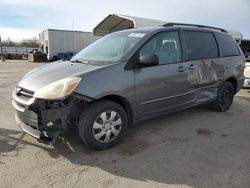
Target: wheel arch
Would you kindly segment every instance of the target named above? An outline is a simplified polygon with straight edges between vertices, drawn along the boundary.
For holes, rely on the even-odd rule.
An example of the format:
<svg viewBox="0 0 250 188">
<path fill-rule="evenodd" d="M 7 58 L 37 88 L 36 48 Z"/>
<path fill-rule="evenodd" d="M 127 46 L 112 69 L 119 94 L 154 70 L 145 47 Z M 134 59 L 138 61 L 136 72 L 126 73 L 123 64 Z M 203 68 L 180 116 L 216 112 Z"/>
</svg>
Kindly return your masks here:
<svg viewBox="0 0 250 188">
<path fill-rule="evenodd" d="M 117 95 L 106 95 L 108 96 L 104 96 L 98 99 L 98 100 L 102 100 L 104 99 L 113 101 L 121 105 L 124 109 L 127 115 L 129 124 L 133 124 L 134 118 L 132 106 L 130 104 L 127 99 L 121 96 Z"/>
<path fill-rule="evenodd" d="M 227 81 L 231 83 L 232 83 L 232 86 L 233 84 L 235 95 L 237 93 L 238 83 L 237 84 L 237 79 L 235 77 L 231 77 L 226 80 Z"/>
</svg>

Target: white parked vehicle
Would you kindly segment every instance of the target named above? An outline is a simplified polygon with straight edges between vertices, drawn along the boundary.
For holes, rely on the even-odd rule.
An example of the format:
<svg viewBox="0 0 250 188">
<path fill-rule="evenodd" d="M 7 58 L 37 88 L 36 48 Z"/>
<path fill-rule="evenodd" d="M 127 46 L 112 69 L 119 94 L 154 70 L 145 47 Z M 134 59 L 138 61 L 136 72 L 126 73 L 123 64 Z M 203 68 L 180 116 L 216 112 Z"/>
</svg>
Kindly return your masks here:
<svg viewBox="0 0 250 188">
<path fill-rule="evenodd" d="M 244 73 L 245 79 L 243 87 L 248 88 L 250 88 L 250 60 L 248 59 L 245 65 Z"/>
</svg>

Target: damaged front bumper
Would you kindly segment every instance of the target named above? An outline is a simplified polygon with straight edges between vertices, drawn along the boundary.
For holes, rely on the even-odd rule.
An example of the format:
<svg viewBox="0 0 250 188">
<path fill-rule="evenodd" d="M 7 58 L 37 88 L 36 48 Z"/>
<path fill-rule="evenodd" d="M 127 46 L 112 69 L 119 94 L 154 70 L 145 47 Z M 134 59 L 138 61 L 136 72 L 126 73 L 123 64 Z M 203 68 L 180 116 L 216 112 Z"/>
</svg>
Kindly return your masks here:
<svg viewBox="0 0 250 188">
<path fill-rule="evenodd" d="M 69 125 L 76 125 L 78 122 L 78 120 L 80 109 L 78 109 L 80 101 L 77 97 L 71 96 L 63 100 L 59 101 L 52 101 L 44 100 L 33 98 L 33 92 L 18 87 L 13 90 L 12 95 L 12 103 L 15 110 L 15 115 L 16 121 L 19 126 L 23 131 L 36 138 L 42 143 L 49 144 L 56 140 L 59 134 L 67 130 Z"/>
</svg>

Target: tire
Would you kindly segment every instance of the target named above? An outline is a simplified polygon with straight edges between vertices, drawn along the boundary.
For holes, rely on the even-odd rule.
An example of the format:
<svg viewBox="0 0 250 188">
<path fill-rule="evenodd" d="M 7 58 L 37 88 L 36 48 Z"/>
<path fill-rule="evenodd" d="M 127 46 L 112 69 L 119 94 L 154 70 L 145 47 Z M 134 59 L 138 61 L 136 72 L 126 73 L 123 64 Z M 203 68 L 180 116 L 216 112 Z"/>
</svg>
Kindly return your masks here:
<svg viewBox="0 0 250 188">
<path fill-rule="evenodd" d="M 218 91 L 217 96 L 217 100 L 209 105 L 215 110 L 219 112 L 224 112 L 228 110 L 231 106 L 234 98 L 235 92 L 235 90 L 233 84 L 230 82 L 226 81 L 221 87 Z"/>
<path fill-rule="evenodd" d="M 92 149 L 101 150 L 109 148 L 115 145 L 120 141 L 124 134 L 127 128 L 128 124 L 128 120 L 127 115 L 125 111 L 122 106 L 117 103 L 110 100 L 101 100 L 93 103 L 86 109 L 80 117 L 79 124 L 78 128 L 80 137 L 85 144 Z"/>
</svg>

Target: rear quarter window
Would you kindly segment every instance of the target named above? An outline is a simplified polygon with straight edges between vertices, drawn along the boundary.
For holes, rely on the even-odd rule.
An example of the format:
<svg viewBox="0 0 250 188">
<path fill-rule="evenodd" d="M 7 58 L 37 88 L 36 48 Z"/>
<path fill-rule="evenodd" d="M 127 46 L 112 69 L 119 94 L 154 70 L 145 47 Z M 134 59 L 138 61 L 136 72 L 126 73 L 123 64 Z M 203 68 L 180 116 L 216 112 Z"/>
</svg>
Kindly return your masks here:
<svg viewBox="0 0 250 188">
<path fill-rule="evenodd" d="M 237 46 L 236 43 L 232 37 L 226 34 L 224 34 L 216 33 L 216 37 L 219 43 L 222 53 L 223 57 L 231 56 L 235 56 L 239 55 L 239 51 Z"/>
<path fill-rule="evenodd" d="M 218 57 L 219 53 L 218 46 L 212 32 L 208 32 L 192 31 L 184 31 L 185 38 L 187 47 L 187 55 L 189 60 L 203 59 L 210 58 L 214 58 Z"/>
</svg>

